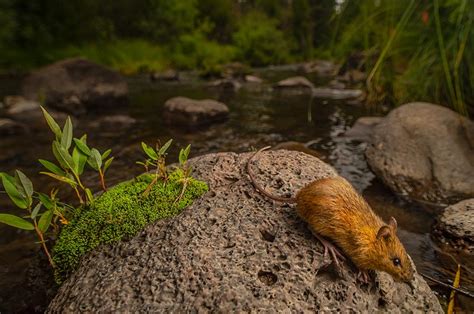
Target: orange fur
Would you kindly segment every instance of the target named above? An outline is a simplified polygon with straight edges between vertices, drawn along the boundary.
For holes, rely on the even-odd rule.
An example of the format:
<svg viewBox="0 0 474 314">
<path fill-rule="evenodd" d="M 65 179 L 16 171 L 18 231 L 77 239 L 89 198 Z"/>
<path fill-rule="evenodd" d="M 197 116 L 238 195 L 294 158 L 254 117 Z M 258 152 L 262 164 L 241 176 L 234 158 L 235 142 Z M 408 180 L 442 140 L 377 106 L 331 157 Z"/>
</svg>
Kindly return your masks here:
<svg viewBox="0 0 474 314">
<path fill-rule="evenodd" d="M 390 227 L 390 232 L 382 237 L 376 238 L 380 228 L 387 225 L 375 214 L 367 203 L 344 178 L 340 177 L 323 179 L 313 182 L 300 190 L 296 196 L 297 212 L 311 227 L 313 231 L 331 240 L 341 248 L 360 270 L 368 270 L 373 269 L 385 271 L 390 274 L 396 279 L 409 282 L 413 276 L 413 270 L 405 249 L 396 235 L 396 224 Z M 393 263 L 393 258 L 399 258 L 401 265 L 397 266 Z"/>
</svg>

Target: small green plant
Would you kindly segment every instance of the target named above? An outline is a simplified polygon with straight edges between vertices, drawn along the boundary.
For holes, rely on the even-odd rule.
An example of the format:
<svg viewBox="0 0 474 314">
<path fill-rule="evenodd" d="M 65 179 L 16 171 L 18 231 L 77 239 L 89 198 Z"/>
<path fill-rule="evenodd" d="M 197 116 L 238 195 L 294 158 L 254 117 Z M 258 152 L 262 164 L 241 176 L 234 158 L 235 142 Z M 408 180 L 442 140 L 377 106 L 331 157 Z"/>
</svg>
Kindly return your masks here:
<svg viewBox="0 0 474 314">
<path fill-rule="evenodd" d="M 58 205 L 58 202 L 55 197 L 56 192 L 52 192 L 51 197 L 41 193 L 34 192 L 32 181 L 22 172 L 16 169 L 14 177 L 4 173 L 0 173 L 2 183 L 5 190 L 9 197 L 16 206 L 21 209 L 26 210 L 28 214 L 25 216 L 18 216 L 10 214 L 0 213 L 0 222 L 19 229 L 34 231 L 35 232 L 52 268 L 56 267 L 46 244 L 45 235 L 51 225 L 55 225 L 55 230 L 57 227 L 54 222 L 58 219 L 64 224 L 68 224 L 64 214 L 64 207 Z M 34 206 L 35 193 L 38 200 Z M 40 214 L 43 205 L 46 209 Z"/>
<path fill-rule="evenodd" d="M 183 196 L 185 192 L 191 178 L 191 173 L 192 169 L 193 168 L 188 165 L 188 158 L 190 151 L 191 146 L 190 144 L 185 148 L 180 150 L 179 157 L 179 163 L 181 168 L 183 172 L 183 176 L 179 181 L 182 185 L 182 189 L 178 197 L 174 202 L 178 202 Z"/>
<path fill-rule="evenodd" d="M 145 171 L 150 171 L 150 166 L 155 167 L 154 177 L 144 192 L 144 196 L 148 195 L 152 187 L 159 179 L 163 179 L 164 185 L 167 181 L 167 177 L 166 160 L 167 151 L 170 146 L 172 142 L 172 138 L 165 143 L 162 147 L 158 141 L 155 149 L 154 149 L 143 142 L 141 144 L 143 150 L 148 157 L 144 162 L 137 162 L 137 164 L 145 166 Z"/>
<path fill-rule="evenodd" d="M 87 145 L 87 135 L 85 134 L 79 139 L 73 137 L 73 126 L 70 117 L 68 117 L 62 130 L 52 116 L 42 107 L 41 108 L 48 125 L 55 135 L 55 139 L 52 144 L 52 151 L 58 163 L 58 165 L 46 160 L 40 159 L 39 161 L 49 172 L 42 172 L 40 173 L 51 177 L 59 181 L 69 184 L 76 194 L 80 203 L 83 204 L 92 203 L 94 198 L 91 190 L 82 183 L 81 178 L 86 164 L 99 173 L 99 177 L 101 186 L 104 191 L 106 190 L 105 178 L 104 177 L 105 173 L 113 161 L 113 157 L 109 158 L 111 150 L 108 150 L 101 154 L 96 148 L 89 148 Z M 74 142 L 74 147 L 71 146 Z"/>
</svg>

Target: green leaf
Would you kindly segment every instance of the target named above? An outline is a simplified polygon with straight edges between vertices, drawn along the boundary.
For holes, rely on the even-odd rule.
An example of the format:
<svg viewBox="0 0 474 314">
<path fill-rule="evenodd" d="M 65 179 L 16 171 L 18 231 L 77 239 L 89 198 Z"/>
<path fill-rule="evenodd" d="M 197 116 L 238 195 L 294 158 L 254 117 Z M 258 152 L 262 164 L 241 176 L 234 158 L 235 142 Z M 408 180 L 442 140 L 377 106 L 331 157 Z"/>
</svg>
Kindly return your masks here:
<svg viewBox="0 0 474 314">
<path fill-rule="evenodd" d="M 41 207 L 41 203 L 38 203 L 33 210 L 31 214 L 31 219 L 35 219 Z"/>
<path fill-rule="evenodd" d="M 52 199 L 47 195 L 43 193 L 38 193 L 39 199 L 42 204 L 47 208 L 45 209 L 52 209 L 54 207 L 54 203 Z"/>
<path fill-rule="evenodd" d="M 28 208 L 29 203 L 26 196 L 22 195 L 18 190 L 14 183 L 13 183 L 15 179 L 12 177 L 4 173 L 2 173 L 2 183 L 8 195 L 15 205 L 19 207 L 19 208 L 26 209 Z"/>
<path fill-rule="evenodd" d="M 70 169 L 72 172 L 76 168 L 73 160 L 72 157 L 66 149 L 59 144 L 59 142 L 55 141 L 53 143 L 53 147 L 55 147 L 60 159 L 58 159 L 58 161 L 66 166 L 66 169 Z"/>
<path fill-rule="evenodd" d="M 112 150 L 110 149 L 108 149 L 108 150 L 104 152 L 101 156 L 102 161 L 106 159 L 110 154 Z"/>
<path fill-rule="evenodd" d="M 74 163 L 75 168 L 74 171 L 79 175 L 81 175 L 83 173 L 85 164 L 86 164 L 87 160 L 88 157 L 79 149 L 76 146 L 73 150 L 72 159 Z"/>
<path fill-rule="evenodd" d="M 187 161 L 190 150 L 190 143 L 185 149 L 181 149 L 179 155 L 179 163 L 182 165 L 184 165 L 186 162 Z"/>
<path fill-rule="evenodd" d="M 46 160 L 40 159 L 39 158 L 39 162 L 47 169 L 56 175 L 65 176 L 66 174 L 62 169 L 53 163 Z"/>
<path fill-rule="evenodd" d="M 33 189 L 33 185 L 31 181 L 24 173 L 19 170 L 16 170 L 16 175 L 17 181 L 21 183 L 21 185 L 29 200 L 32 201 Z M 31 201 L 30 204 L 31 206 Z"/>
<path fill-rule="evenodd" d="M 0 222 L 20 229 L 29 230 L 34 230 L 34 225 L 31 223 L 20 217 L 14 215 L 6 214 L 0 214 Z"/>
<path fill-rule="evenodd" d="M 40 174 L 43 174 L 51 177 L 55 179 L 69 184 L 73 187 L 74 187 L 78 184 L 75 181 L 67 177 L 57 175 L 53 173 L 45 172 L 40 172 Z"/>
<path fill-rule="evenodd" d="M 51 223 L 53 216 L 53 211 L 51 210 L 47 210 L 49 211 L 44 212 L 41 216 L 38 223 L 38 227 L 42 233 L 45 233 L 48 229 Z"/>
<path fill-rule="evenodd" d="M 94 200 L 93 194 L 92 193 L 90 189 L 88 188 L 85 189 L 86 196 L 90 204 L 92 204 Z"/>
<path fill-rule="evenodd" d="M 158 154 L 159 156 L 163 156 L 166 152 L 170 146 L 173 140 L 171 139 L 169 140 L 159 149 Z"/>
<path fill-rule="evenodd" d="M 73 139 L 75 144 L 77 148 L 87 156 L 90 156 L 91 152 L 89 147 L 87 146 L 86 141 L 86 135 L 82 135 L 84 136 L 79 139 L 75 138 Z"/>
<path fill-rule="evenodd" d="M 62 133 L 60 128 L 59 126 L 51 115 L 41 106 L 42 111 L 46 121 L 50 128 L 52 130 L 56 137 L 58 139 L 62 137 Z"/>
<path fill-rule="evenodd" d="M 142 142 L 141 144 L 144 151 L 151 159 L 156 160 L 158 159 L 158 156 L 154 149 L 148 146 L 146 143 Z"/>
<path fill-rule="evenodd" d="M 114 157 L 113 157 L 109 158 L 109 159 L 105 161 L 103 171 L 104 175 L 105 173 L 110 166 L 112 162 L 114 159 Z"/>
<path fill-rule="evenodd" d="M 101 168 L 102 164 L 102 158 L 100 153 L 97 149 L 93 148 L 91 150 L 91 155 L 88 160 L 89 164 L 93 168 L 97 171 Z"/>
<path fill-rule="evenodd" d="M 73 127 L 72 122 L 69 116 L 68 117 L 66 120 L 63 130 L 61 138 L 61 145 L 65 150 L 69 150 L 70 147 L 72 142 L 73 134 Z"/>
</svg>

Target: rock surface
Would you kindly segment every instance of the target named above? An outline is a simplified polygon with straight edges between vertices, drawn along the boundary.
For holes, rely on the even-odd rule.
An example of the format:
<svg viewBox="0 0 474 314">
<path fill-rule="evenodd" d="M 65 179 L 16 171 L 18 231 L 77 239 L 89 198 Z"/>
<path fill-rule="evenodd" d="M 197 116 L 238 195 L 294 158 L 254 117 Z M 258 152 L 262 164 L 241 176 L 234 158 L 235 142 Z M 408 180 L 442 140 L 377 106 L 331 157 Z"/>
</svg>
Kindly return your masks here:
<svg viewBox="0 0 474 314">
<path fill-rule="evenodd" d="M 456 247 L 467 250 L 471 253 L 474 253 L 474 198 L 472 199 L 468 199 L 447 207 L 438 219 L 438 222 L 435 226 L 433 234 L 443 242 L 448 242 Z"/>
<path fill-rule="evenodd" d="M 184 97 L 175 97 L 166 101 L 164 105 L 164 119 L 169 124 L 176 124 L 185 127 L 195 127 L 221 121 L 226 119 L 229 113 L 228 107 L 222 103 L 211 99 L 197 100 Z"/>
<path fill-rule="evenodd" d="M 418 199 L 431 202 L 442 202 L 450 204 L 460 200 L 474 197 L 474 123 L 447 108 L 427 103 L 410 103 L 393 110 L 384 120 L 375 127 L 372 142 L 366 152 L 367 161 L 374 172 L 389 187 L 396 192 Z"/>
<path fill-rule="evenodd" d="M 25 79 L 22 86 L 23 95 L 27 98 L 33 100 L 44 97 L 46 105 L 76 115 L 85 113 L 88 110 L 98 110 L 126 104 L 128 101 L 128 87 L 126 82 L 121 75 L 104 67 L 84 59 L 75 58 L 73 59 L 68 59 L 49 65 L 34 72 Z"/>
<path fill-rule="evenodd" d="M 355 272 L 346 268 L 344 279 L 336 278 L 331 269 L 317 269 L 327 262 L 322 253 L 322 248 L 291 207 L 274 204 L 255 192 L 244 171 L 245 163 L 251 154 L 219 153 L 191 159 L 195 177 L 207 181 L 211 190 L 176 217 L 156 222 L 128 242 L 123 242 L 112 247 L 104 246 L 83 258 L 80 268 L 63 284 L 47 312 L 218 312 L 326 312 L 343 311 L 441 312 L 438 300 L 418 274 L 410 287 L 406 284 L 394 282 L 389 275 L 381 273 L 376 274 L 376 284 L 370 289 L 356 285 Z M 318 159 L 302 153 L 279 150 L 264 152 L 253 165 L 257 181 L 266 186 L 269 192 L 281 195 L 292 194 L 306 184 L 318 178 L 337 175 L 333 169 Z"/>
</svg>

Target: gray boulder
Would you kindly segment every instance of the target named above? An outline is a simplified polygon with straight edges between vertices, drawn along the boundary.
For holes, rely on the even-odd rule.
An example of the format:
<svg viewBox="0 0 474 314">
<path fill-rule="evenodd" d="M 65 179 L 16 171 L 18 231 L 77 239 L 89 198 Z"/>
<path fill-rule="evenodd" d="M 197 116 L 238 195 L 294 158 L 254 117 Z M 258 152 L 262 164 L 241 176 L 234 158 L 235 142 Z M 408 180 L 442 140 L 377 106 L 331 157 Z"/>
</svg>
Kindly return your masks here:
<svg viewBox="0 0 474 314">
<path fill-rule="evenodd" d="M 376 273 L 376 284 L 369 290 L 356 283 L 355 270 L 345 267 L 344 278 L 336 278 L 330 267 L 318 269 L 329 261 L 322 254 L 323 249 L 291 207 L 273 203 L 256 192 L 245 174 L 245 166 L 250 154 L 218 153 L 190 159 L 196 177 L 208 182 L 210 191 L 174 218 L 162 220 L 150 225 L 140 234 L 126 242 L 111 246 L 103 246 L 83 258 L 79 268 L 62 286 L 49 307 L 48 312 L 188 312 L 344 312 L 390 311 L 395 312 L 443 312 L 435 296 L 418 274 L 411 286 L 395 282 L 388 274 Z M 281 150 L 264 152 L 253 165 L 257 181 L 266 186 L 267 190 L 278 195 L 289 195 L 315 179 L 337 175 L 332 168 L 318 159 L 302 153 Z"/>
<path fill-rule="evenodd" d="M 462 249 L 464 249 L 471 253 L 474 253 L 474 198 L 459 202 L 446 208 L 440 216 L 437 223 L 434 228 L 434 236 L 443 242 L 447 242 L 456 247 Z"/>
<path fill-rule="evenodd" d="M 88 110 L 98 110 L 126 104 L 128 101 L 128 87 L 126 82 L 120 74 L 85 59 L 76 58 L 74 59 L 68 59 L 49 65 L 30 74 L 24 81 L 22 87 L 22 92 L 25 97 L 32 100 L 38 100 L 44 97 L 46 105 L 62 111 L 77 115 L 85 113 Z"/>
<path fill-rule="evenodd" d="M 224 120 L 228 117 L 229 111 L 228 107 L 222 103 L 211 99 L 197 100 L 184 97 L 175 97 L 166 101 L 164 105 L 164 120 L 169 124 L 185 127 L 197 127 Z"/>
<path fill-rule="evenodd" d="M 422 201 L 452 203 L 464 199 L 474 197 L 474 123 L 447 108 L 427 103 L 410 103 L 393 110 L 384 120 L 375 127 L 371 144 L 366 151 L 367 161 L 374 172 L 389 187 L 394 191 Z"/>
</svg>

